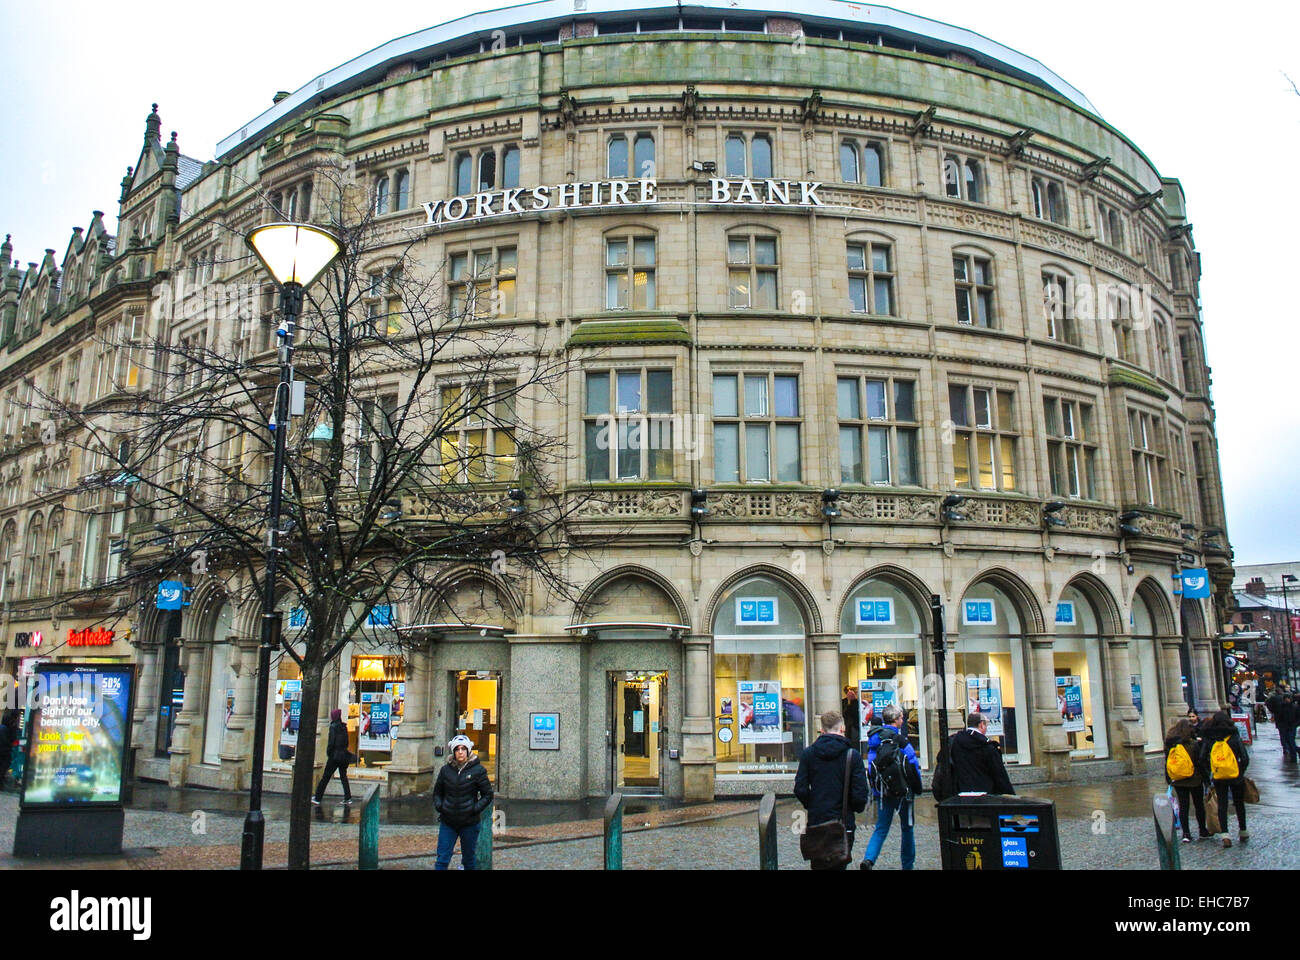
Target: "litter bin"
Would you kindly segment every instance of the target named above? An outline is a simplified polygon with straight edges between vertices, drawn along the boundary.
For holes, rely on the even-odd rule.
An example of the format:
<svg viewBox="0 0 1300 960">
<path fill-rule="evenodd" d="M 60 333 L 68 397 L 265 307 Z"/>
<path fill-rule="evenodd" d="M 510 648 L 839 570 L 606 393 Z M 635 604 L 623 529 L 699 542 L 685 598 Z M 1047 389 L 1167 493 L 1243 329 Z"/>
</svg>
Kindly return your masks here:
<svg viewBox="0 0 1300 960">
<path fill-rule="evenodd" d="M 1013 796 L 982 794 L 949 798 L 938 804 L 942 870 L 1059 870 L 1061 861 L 1055 807 L 1052 801 Z"/>
</svg>

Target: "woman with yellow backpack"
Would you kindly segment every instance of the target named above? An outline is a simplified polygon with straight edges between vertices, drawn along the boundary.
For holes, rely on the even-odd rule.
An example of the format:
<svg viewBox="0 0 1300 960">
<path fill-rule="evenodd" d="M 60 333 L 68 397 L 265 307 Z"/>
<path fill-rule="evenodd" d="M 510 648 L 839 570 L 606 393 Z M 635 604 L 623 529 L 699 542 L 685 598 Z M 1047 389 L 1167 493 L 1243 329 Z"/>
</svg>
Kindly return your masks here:
<svg viewBox="0 0 1300 960">
<path fill-rule="evenodd" d="M 1194 804 L 1200 839 L 1210 839 L 1213 835 L 1207 827 L 1203 791 L 1203 777 L 1202 772 L 1203 746 L 1191 720 L 1181 719 L 1168 731 L 1165 739 L 1166 761 L 1166 779 L 1176 792 L 1184 843 L 1191 843 L 1189 804 Z"/>
<path fill-rule="evenodd" d="M 1237 728 L 1226 711 L 1217 711 L 1202 731 L 1206 747 L 1205 764 L 1216 795 L 1218 810 L 1218 829 L 1225 849 L 1232 846 L 1227 825 L 1227 799 L 1231 791 L 1239 832 L 1239 841 L 1245 844 L 1249 839 L 1245 814 L 1246 780 L 1245 773 L 1250 759 Z"/>
</svg>

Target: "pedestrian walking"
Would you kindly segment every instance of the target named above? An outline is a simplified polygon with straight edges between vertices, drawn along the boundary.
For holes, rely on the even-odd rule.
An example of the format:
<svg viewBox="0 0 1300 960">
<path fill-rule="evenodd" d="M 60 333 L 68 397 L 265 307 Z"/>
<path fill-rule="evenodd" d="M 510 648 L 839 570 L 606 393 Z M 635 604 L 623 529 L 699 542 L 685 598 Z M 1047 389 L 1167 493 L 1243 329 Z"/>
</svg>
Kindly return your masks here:
<svg viewBox="0 0 1300 960">
<path fill-rule="evenodd" d="M 903 870 L 912 870 L 915 864 L 914 799 L 922 790 L 920 765 L 914 749 L 903 732 L 903 711 L 895 704 L 884 706 L 882 713 L 883 726 L 869 739 L 867 762 L 868 778 L 878 809 L 876 824 L 859 868 L 869 870 L 874 867 L 890 830 L 894 814 L 898 815 L 901 834 L 901 861 Z"/>
<path fill-rule="evenodd" d="M 320 805 L 324 793 L 336 769 L 344 792 L 343 804 L 349 804 L 353 802 L 347 777 L 347 768 L 354 758 L 348 748 L 348 733 L 346 725 L 342 718 L 342 710 L 335 708 L 330 715 L 330 724 L 326 750 L 326 765 L 311 801 L 313 805 Z"/>
<path fill-rule="evenodd" d="M 1285 683 L 1281 683 L 1267 701 L 1267 705 L 1270 711 L 1282 745 L 1285 762 L 1297 762 L 1297 747 L 1295 742 L 1297 723 L 1300 718 L 1294 696 Z"/>
<path fill-rule="evenodd" d="M 1202 740 L 1196 733 L 1191 721 L 1183 719 L 1176 722 L 1167 733 L 1165 739 L 1166 761 L 1166 778 L 1176 794 L 1184 843 L 1191 843 L 1189 802 L 1194 806 L 1200 839 L 1211 839 L 1214 833 L 1207 827 L 1203 783 L 1204 749 Z"/>
<path fill-rule="evenodd" d="M 847 685 L 844 689 L 845 695 L 841 703 L 841 711 L 844 718 L 845 730 L 845 735 L 851 745 L 858 746 L 862 738 L 860 725 L 861 715 L 857 689 L 851 685 Z"/>
<path fill-rule="evenodd" d="M 5 710 L 0 718 L 0 790 L 7 789 L 9 772 L 13 759 L 13 751 L 17 746 L 19 737 L 17 713 L 15 709 L 10 708 Z"/>
<path fill-rule="evenodd" d="M 1206 765 L 1216 796 L 1218 811 L 1218 830 L 1225 848 L 1233 846 L 1227 827 L 1227 802 L 1230 791 L 1237 818 L 1239 842 L 1245 843 L 1249 840 L 1245 808 L 1246 779 L 1245 774 L 1250 759 L 1237 728 L 1226 711 L 1220 710 L 1208 721 L 1204 730 Z"/>
<path fill-rule="evenodd" d="M 447 870 L 458 839 L 460 843 L 462 865 L 466 871 L 476 869 L 476 851 L 482 813 L 492 802 L 494 795 L 492 783 L 473 748 L 473 742 L 465 735 L 457 735 L 447 744 L 450 760 L 440 770 L 433 790 L 433 803 L 440 820 L 435 870 Z"/>
<path fill-rule="evenodd" d="M 987 715 L 973 711 L 967 718 L 967 728 L 952 737 L 949 749 L 954 793 L 987 793 L 1011 795 L 1015 792 L 1005 768 L 999 747 L 987 738 Z"/>
<path fill-rule="evenodd" d="M 851 861 L 856 829 L 856 814 L 864 810 L 870 797 L 870 793 L 860 752 L 846 739 L 844 716 L 837 711 L 828 709 L 820 718 L 822 733 L 813 743 L 801 752 L 793 793 L 807 812 L 809 825 L 819 825 L 838 821 L 843 823 L 847 838 L 847 862 L 810 861 L 812 870 L 844 869 Z"/>
</svg>

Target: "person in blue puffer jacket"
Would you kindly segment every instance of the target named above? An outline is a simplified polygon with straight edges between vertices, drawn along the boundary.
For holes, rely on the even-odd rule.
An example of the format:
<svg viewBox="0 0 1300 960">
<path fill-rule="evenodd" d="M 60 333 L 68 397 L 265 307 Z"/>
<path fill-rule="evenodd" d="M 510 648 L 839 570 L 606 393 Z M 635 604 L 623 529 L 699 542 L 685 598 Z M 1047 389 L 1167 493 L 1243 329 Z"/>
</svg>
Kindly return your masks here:
<svg viewBox="0 0 1300 960">
<path fill-rule="evenodd" d="M 890 703 L 882 711 L 883 726 L 873 732 L 868 740 L 867 767 L 873 794 L 878 803 L 877 821 L 859 868 L 866 870 L 873 868 L 889 832 L 895 812 L 899 815 L 901 831 L 901 860 L 903 870 L 912 870 L 915 864 L 914 797 L 921 790 L 920 764 L 914 749 L 902 732 L 903 714 L 899 706 Z"/>
</svg>

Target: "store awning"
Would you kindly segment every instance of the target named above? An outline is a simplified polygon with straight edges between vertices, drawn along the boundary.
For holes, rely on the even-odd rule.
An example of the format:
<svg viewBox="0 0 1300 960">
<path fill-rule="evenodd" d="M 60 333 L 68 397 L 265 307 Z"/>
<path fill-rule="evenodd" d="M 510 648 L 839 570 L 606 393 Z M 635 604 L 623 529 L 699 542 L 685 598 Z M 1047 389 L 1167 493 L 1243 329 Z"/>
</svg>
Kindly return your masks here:
<svg viewBox="0 0 1300 960">
<path fill-rule="evenodd" d="M 448 623 L 428 623 L 396 627 L 394 632 L 406 636 L 424 637 L 426 638 L 453 632 L 472 632 L 484 637 L 489 636 L 502 636 L 507 628 L 501 625 L 454 622 Z"/>
<path fill-rule="evenodd" d="M 690 632 L 690 626 L 686 624 L 636 621 L 602 621 L 568 625 L 564 629 L 569 632 L 575 632 L 583 636 L 606 631 L 653 630 L 664 630 L 671 636 L 677 634 Z"/>
</svg>

